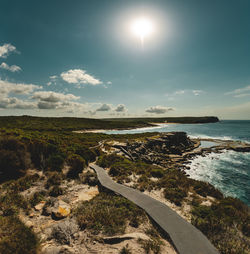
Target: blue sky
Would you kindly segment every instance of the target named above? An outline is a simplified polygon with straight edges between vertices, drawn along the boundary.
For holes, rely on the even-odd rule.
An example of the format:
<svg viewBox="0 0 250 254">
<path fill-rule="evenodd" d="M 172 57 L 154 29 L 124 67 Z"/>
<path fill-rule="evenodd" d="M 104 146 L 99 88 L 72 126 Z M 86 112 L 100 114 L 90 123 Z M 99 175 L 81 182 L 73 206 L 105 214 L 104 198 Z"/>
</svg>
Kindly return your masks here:
<svg viewBox="0 0 250 254">
<path fill-rule="evenodd" d="M 250 2 L 246 0 L 215 0 L 211 1 L 203 0 L 156 0 L 152 1 L 132 0 L 82 0 L 24 1 L 1 0 L 0 21 L 0 115 L 72 116 L 84 117 L 185 116 L 215 115 L 223 119 L 250 119 Z M 138 37 L 130 31 L 131 21 L 144 16 L 153 23 L 154 31 L 145 41 L 143 48 Z"/>
</svg>

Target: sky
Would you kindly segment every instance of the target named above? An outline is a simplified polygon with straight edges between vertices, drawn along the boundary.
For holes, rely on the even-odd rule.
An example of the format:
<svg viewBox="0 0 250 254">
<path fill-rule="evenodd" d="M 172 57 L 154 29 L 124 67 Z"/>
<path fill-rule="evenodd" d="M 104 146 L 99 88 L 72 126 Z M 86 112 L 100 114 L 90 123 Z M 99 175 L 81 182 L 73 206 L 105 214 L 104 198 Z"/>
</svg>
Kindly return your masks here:
<svg viewBox="0 0 250 254">
<path fill-rule="evenodd" d="M 68 116 L 101 118 L 108 117 L 134 117 L 201 116 L 215 115 L 222 119 L 250 119 L 250 0 L 244 0 L 113 0 L 35 0 L 0 0 L 0 115 Z M 147 19 L 152 26 L 152 33 L 144 37 L 144 43 L 132 30 L 137 19 Z"/>
</svg>

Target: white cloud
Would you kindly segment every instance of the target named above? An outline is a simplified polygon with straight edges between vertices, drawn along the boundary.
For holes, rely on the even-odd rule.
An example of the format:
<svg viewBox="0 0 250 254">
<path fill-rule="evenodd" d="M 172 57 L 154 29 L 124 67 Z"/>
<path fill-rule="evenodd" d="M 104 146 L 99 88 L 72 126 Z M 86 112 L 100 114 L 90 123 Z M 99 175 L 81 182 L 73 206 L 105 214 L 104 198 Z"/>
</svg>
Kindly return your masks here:
<svg viewBox="0 0 250 254">
<path fill-rule="evenodd" d="M 85 70 L 78 69 L 74 69 L 72 70 L 71 70 L 61 73 L 61 78 L 68 83 L 73 84 L 84 84 L 97 85 L 102 84 L 102 81 L 99 80 L 95 78 L 95 77 L 88 74 L 87 74 Z"/>
<path fill-rule="evenodd" d="M 180 95 L 181 95 L 185 93 L 185 90 L 179 90 L 177 91 L 173 94 Z"/>
<path fill-rule="evenodd" d="M 55 103 L 61 101 L 66 101 L 77 100 L 81 97 L 76 96 L 72 94 L 66 94 L 49 91 L 38 91 L 40 92 L 35 92 L 32 97 L 32 99 L 39 99 L 41 101 L 51 103 Z"/>
<path fill-rule="evenodd" d="M 111 85 L 112 83 L 113 82 L 109 81 L 108 80 L 107 85 Z"/>
<path fill-rule="evenodd" d="M 250 93 L 241 93 L 243 94 L 238 94 L 234 95 L 234 97 L 239 98 L 250 96 Z"/>
<path fill-rule="evenodd" d="M 16 51 L 16 47 L 10 44 L 6 44 L 8 43 L 4 44 L 1 46 L 0 47 L 0 58 L 6 58 L 9 54 L 11 52 Z"/>
<path fill-rule="evenodd" d="M 21 94 L 27 94 L 31 93 L 35 90 L 37 89 L 41 89 L 41 87 L 36 85 L 31 84 L 15 83 L 10 82 L 6 81 L 0 79 L 0 94 L 6 94 L 6 95 L 10 93 Z"/>
<path fill-rule="evenodd" d="M 1 63 L 0 68 L 13 72 L 17 72 L 22 70 L 19 66 L 15 65 L 12 65 L 10 66 L 4 62 L 2 62 L 2 65 Z"/>
<path fill-rule="evenodd" d="M 170 107 L 158 106 L 153 106 L 145 110 L 147 113 L 158 114 L 162 114 L 166 113 L 170 111 L 173 111 L 174 109 Z"/>
<path fill-rule="evenodd" d="M 126 112 L 127 110 L 125 106 L 126 105 L 120 104 L 115 108 L 116 113 L 117 112 Z"/>
<path fill-rule="evenodd" d="M 0 108 L 4 108 L 19 109 L 35 109 L 37 107 L 35 102 L 32 102 L 21 100 L 17 98 L 14 97 L 10 98 L 6 97 L 4 98 L 0 98 Z"/>
<path fill-rule="evenodd" d="M 55 75 L 49 77 L 50 80 L 47 84 L 47 86 L 49 86 L 53 84 L 55 85 L 57 80 L 57 76 Z"/>
<path fill-rule="evenodd" d="M 242 88 L 236 89 L 232 91 L 225 93 L 225 95 L 232 95 L 237 98 L 245 97 L 250 95 L 250 85 L 247 86 Z"/>
<path fill-rule="evenodd" d="M 102 104 L 98 109 L 95 110 L 98 111 L 110 111 L 112 109 L 110 105 L 106 104 Z"/>
<path fill-rule="evenodd" d="M 192 90 L 192 93 L 196 96 L 198 96 L 202 94 L 203 93 L 205 92 L 201 90 Z"/>
</svg>

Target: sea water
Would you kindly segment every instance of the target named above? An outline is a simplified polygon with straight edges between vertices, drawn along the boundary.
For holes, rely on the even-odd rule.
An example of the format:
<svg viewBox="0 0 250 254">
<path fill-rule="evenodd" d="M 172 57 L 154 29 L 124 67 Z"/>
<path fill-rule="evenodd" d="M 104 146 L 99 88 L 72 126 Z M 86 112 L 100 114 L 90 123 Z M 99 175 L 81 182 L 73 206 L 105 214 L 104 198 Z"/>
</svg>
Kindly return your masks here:
<svg viewBox="0 0 250 254">
<path fill-rule="evenodd" d="M 242 152 L 226 151 L 226 150 L 221 153 L 211 153 L 204 157 L 202 156 L 196 156 L 190 163 L 190 170 L 187 171 L 191 178 L 206 181 L 210 183 L 222 191 L 225 196 L 232 196 L 240 199 L 247 204 L 250 205 L 250 153 Z M 150 132 L 159 132 L 182 131 L 186 132 L 191 138 L 204 138 L 228 140 L 238 140 L 250 143 L 250 121 L 241 121 L 226 120 L 215 123 L 201 124 L 162 124 L 161 126 L 145 128 L 116 131 L 118 130 L 107 131 L 104 133 L 111 134 L 120 134 Z"/>
</svg>

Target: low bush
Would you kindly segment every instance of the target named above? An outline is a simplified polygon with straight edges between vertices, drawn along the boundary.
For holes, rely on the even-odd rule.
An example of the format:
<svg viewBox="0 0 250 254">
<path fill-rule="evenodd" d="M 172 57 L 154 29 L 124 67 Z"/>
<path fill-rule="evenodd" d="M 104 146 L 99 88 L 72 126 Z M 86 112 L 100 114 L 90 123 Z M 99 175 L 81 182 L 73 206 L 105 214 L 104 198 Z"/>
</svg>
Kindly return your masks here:
<svg viewBox="0 0 250 254">
<path fill-rule="evenodd" d="M 38 249 L 39 243 L 39 242 L 36 236 L 31 229 L 30 229 L 23 224 L 17 217 L 13 216 L 6 217 L 0 216 L 0 253 L 5 254 L 36 254 Z"/>
<path fill-rule="evenodd" d="M 12 180 L 12 181 L 5 183 L 9 186 L 7 188 L 10 190 L 17 192 L 21 192 L 28 189 L 39 179 L 39 175 L 38 174 L 34 174 L 32 175 L 27 175 L 16 180 Z"/>
<path fill-rule="evenodd" d="M 132 253 L 128 246 L 124 246 L 126 247 L 123 247 L 119 253 L 122 254 L 132 254 Z"/>
<path fill-rule="evenodd" d="M 212 242 L 218 249 L 222 254 L 243 254 L 249 253 L 250 249 L 250 243 L 249 239 L 245 233 L 245 228 L 244 227 L 249 219 L 249 212 L 248 207 L 241 202 L 240 200 L 228 197 L 223 199 L 216 203 L 215 203 L 210 206 L 206 206 L 200 205 L 193 207 L 192 214 L 192 224 L 202 231 Z"/>
<path fill-rule="evenodd" d="M 95 173 L 90 171 L 88 171 L 84 173 L 81 178 L 82 178 L 82 182 L 85 184 L 87 184 L 91 186 L 94 186 L 98 185 L 98 181 L 99 182 Z"/>
<path fill-rule="evenodd" d="M 139 225 L 141 223 L 143 218 L 145 218 L 145 214 L 143 210 L 139 208 L 131 202 L 122 197 L 113 194 L 107 193 L 101 193 L 93 199 L 89 201 L 81 203 L 75 211 L 74 213 L 80 228 L 82 229 L 88 229 L 95 234 L 102 233 L 106 235 L 112 235 L 125 233 L 126 224 L 132 220 L 137 220 Z"/>
<path fill-rule="evenodd" d="M 161 247 L 162 243 L 158 240 L 154 238 L 148 240 L 144 240 L 140 239 L 138 241 L 141 245 L 143 249 L 144 249 L 146 254 L 152 254 L 150 253 L 159 254 L 161 251 Z"/>
<path fill-rule="evenodd" d="M 9 191 L 8 192 L 1 196 L 0 197 L 0 214 L 5 215 L 3 216 L 8 216 L 16 214 L 19 212 L 19 209 L 23 209 L 26 212 L 28 212 L 30 208 L 29 204 L 25 198 L 21 195 L 15 192 Z"/>
<path fill-rule="evenodd" d="M 74 154 L 68 157 L 67 161 L 70 167 L 69 171 L 68 172 L 67 177 L 72 178 L 77 178 L 79 174 L 80 173 L 81 173 L 86 166 L 86 162 L 85 161 L 81 156 Z"/>
<path fill-rule="evenodd" d="M 64 191 L 60 186 L 56 185 L 52 187 L 51 188 L 49 192 L 49 195 L 53 197 L 58 197 L 58 196 L 63 194 L 64 192 Z"/>
<path fill-rule="evenodd" d="M 48 172 L 48 178 L 46 183 L 45 186 L 48 189 L 56 185 L 60 185 L 63 178 L 62 174 L 57 172 Z"/>
<path fill-rule="evenodd" d="M 47 192 L 45 191 L 37 191 L 39 192 L 35 192 L 30 199 L 29 202 L 31 205 L 32 206 L 34 207 L 35 206 L 40 202 L 45 200 L 47 195 Z"/>
<path fill-rule="evenodd" d="M 213 186 L 210 184 L 209 183 L 196 180 L 193 180 L 193 188 L 196 192 L 198 194 L 204 197 L 211 196 L 215 198 L 219 199 L 223 198 L 223 194 Z"/>
<path fill-rule="evenodd" d="M 157 169 L 152 169 L 151 172 L 150 171 L 152 177 L 160 178 L 164 176 L 164 170 L 159 168 L 155 168 Z"/>
<path fill-rule="evenodd" d="M 64 163 L 64 159 L 62 155 L 58 154 L 54 154 L 50 155 L 47 161 L 47 168 L 51 171 L 55 171 L 60 172 L 62 168 Z"/>
</svg>

